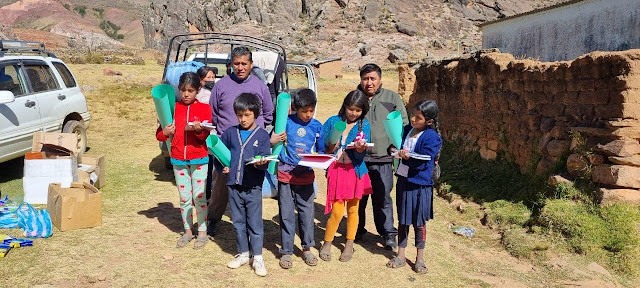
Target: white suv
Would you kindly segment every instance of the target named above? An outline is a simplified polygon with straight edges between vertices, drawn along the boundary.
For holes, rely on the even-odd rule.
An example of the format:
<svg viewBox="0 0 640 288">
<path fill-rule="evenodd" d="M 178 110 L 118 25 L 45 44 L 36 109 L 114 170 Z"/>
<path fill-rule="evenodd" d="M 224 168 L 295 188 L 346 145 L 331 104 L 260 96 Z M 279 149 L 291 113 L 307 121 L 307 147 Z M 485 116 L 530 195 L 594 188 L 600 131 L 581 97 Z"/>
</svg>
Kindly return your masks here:
<svg viewBox="0 0 640 288">
<path fill-rule="evenodd" d="M 79 87 L 77 82 L 65 64 L 51 53 L 46 51 L 43 43 L 8 40 L 0 40 L 0 163 L 22 156 L 31 149 L 33 133 L 38 131 L 49 132 L 62 132 L 75 133 L 78 137 L 78 145 L 79 151 L 85 152 L 87 144 L 86 128 L 88 128 L 90 121 L 86 100 Z"/>
</svg>

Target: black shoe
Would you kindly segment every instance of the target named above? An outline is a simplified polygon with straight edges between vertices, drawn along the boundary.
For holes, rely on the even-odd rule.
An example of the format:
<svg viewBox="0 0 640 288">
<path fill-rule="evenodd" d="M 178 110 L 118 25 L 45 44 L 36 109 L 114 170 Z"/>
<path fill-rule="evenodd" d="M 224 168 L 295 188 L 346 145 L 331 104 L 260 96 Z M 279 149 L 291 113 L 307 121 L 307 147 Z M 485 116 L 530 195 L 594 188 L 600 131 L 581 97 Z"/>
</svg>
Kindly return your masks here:
<svg viewBox="0 0 640 288">
<path fill-rule="evenodd" d="M 392 251 L 396 249 L 397 245 L 396 238 L 395 240 L 395 235 L 388 235 L 384 237 L 385 241 L 384 247 L 386 250 L 390 250 Z"/>
<path fill-rule="evenodd" d="M 210 220 L 209 222 L 208 220 L 207 230 L 207 234 L 210 236 L 215 236 L 217 229 L 217 222 L 219 221 Z"/>
<path fill-rule="evenodd" d="M 361 231 L 357 231 L 356 236 L 355 234 L 354 242 L 359 242 L 363 240 L 364 236 L 367 232 L 366 228 Z"/>
</svg>

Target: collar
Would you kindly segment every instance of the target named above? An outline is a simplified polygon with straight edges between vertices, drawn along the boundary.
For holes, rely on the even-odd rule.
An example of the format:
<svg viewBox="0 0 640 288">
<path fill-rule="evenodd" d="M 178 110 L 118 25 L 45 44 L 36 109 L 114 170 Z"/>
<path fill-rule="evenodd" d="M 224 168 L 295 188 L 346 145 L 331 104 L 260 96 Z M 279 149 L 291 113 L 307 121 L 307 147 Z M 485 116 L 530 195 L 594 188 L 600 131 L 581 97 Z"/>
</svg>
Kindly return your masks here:
<svg viewBox="0 0 640 288">
<path fill-rule="evenodd" d="M 381 93 L 383 88 L 382 89 L 382 84 L 381 84 L 378 89 L 375 93 L 371 98 L 374 98 Z M 357 89 L 361 91 L 366 94 L 364 90 L 363 91 L 362 87 L 360 83 L 357 87 Z"/>
<path fill-rule="evenodd" d="M 247 75 L 249 76 L 243 80 L 242 80 L 238 78 L 237 77 L 235 73 L 231 73 L 233 74 L 229 75 L 231 79 L 235 82 L 239 84 L 241 84 L 248 81 L 250 79 L 251 75 L 252 74 Z"/>
</svg>

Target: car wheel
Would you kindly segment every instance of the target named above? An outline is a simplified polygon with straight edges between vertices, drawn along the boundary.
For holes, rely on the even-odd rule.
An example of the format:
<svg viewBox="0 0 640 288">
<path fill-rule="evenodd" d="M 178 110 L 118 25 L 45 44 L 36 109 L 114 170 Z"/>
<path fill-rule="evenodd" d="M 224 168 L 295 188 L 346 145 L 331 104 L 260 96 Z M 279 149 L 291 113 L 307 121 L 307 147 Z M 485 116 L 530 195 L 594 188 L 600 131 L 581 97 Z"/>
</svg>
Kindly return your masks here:
<svg viewBox="0 0 640 288">
<path fill-rule="evenodd" d="M 86 149 L 87 145 L 87 138 L 86 129 L 80 121 L 74 120 L 68 120 L 64 125 L 62 129 L 62 133 L 72 133 L 76 134 L 78 142 L 77 143 L 77 148 L 80 153 L 84 153 Z"/>
</svg>

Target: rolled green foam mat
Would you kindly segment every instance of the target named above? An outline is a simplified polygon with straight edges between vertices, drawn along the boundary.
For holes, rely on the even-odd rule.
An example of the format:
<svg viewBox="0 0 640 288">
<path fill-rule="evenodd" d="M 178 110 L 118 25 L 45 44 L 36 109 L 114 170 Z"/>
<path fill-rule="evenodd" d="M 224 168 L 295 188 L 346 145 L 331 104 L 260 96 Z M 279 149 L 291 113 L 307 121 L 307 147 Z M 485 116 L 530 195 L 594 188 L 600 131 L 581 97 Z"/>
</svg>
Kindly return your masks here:
<svg viewBox="0 0 640 288">
<path fill-rule="evenodd" d="M 383 123 L 387 134 L 392 143 L 396 148 L 400 149 L 401 147 L 402 140 L 403 122 L 401 113 L 398 111 L 394 111 L 389 113 L 386 120 Z"/>
<path fill-rule="evenodd" d="M 207 136 L 209 137 L 206 140 L 207 147 L 220 162 L 220 163 L 226 167 L 229 167 L 231 156 L 230 150 L 224 145 L 217 135 L 212 135 Z"/>
<path fill-rule="evenodd" d="M 277 134 L 284 132 L 286 129 L 286 125 L 291 105 L 291 95 L 283 92 L 278 95 L 276 105 L 276 118 L 274 128 L 274 133 Z M 272 151 L 272 155 L 279 155 L 283 147 L 283 142 L 278 142 L 273 146 Z M 269 164 L 268 170 L 273 176 L 276 172 L 276 162 L 271 161 Z"/>
</svg>

